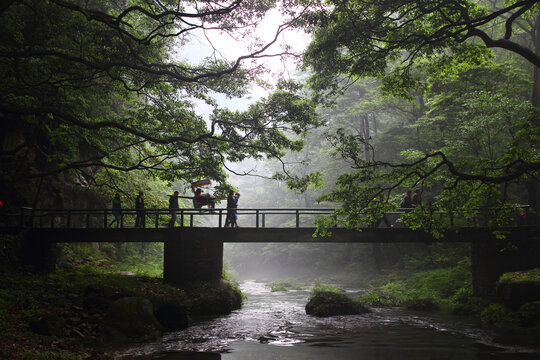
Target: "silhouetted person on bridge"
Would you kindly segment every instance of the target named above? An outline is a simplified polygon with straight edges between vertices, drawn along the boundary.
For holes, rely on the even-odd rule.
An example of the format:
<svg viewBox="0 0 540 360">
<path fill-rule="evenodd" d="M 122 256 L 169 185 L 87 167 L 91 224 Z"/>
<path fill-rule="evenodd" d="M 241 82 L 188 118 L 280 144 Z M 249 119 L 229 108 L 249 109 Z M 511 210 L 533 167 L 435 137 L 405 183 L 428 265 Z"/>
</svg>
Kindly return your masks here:
<svg viewBox="0 0 540 360">
<path fill-rule="evenodd" d="M 116 227 L 119 227 L 121 223 L 121 219 L 122 215 L 121 205 L 120 194 L 116 193 L 114 199 L 113 197 L 112 206 L 112 211 L 114 218 L 110 224 L 109 225 L 109 226 L 113 226 L 111 225 L 116 222 Z"/>
<path fill-rule="evenodd" d="M 410 211 L 407 209 L 411 209 L 413 207 L 411 197 L 411 190 L 407 190 L 403 197 L 403 198 L 400 204 L 400 208 L 405 210 L 406 211 Z"/>
<path fill-rule="evenodd" d="M 234 223 L 233 221 L 234 227 L 239 227 L 238 222 L 237 224 L 238 217 L 238 213 L 237 209 L 238 207 L 238 203 L 240 195 L 239 193 L 236 193 L 234 197 L 235 206 L 234 211 Z M 231 225 L 232 227 L 232 224 Z"/>
<path fill-rule="evenodd" d="M 236 215 L 235 210 L 237 206 L 234 195 L 234 190 L 230 190 L 227 199 L 227 214 L 225 224 L 224 228 L 225 227 L 232 227 L 232 226 L 235 222 Z"/>
<path fill-rule="evenodd" d="M 411 203 L 412 207 L 416 207 L 421 205 L 421 190 L 417 188 L 412 196 Z"/>
<path fill-rule="evenodd" d="M 140 228 L 138 227 L 144 228 L 145 226 L 145 212 L 144 199 L 144 195 L 143 191 L 139 191 L 139 195 L 137 197 L 135 201 L 136 216 L 135 227 Z"/>
<path fill-rule="evenodd" d="M 169 223 L 169 227 L 174 227 L 176 220 L 176 213 L 179 208 L 178 200 L 179 192 L 175 191 L 171 197 L 170 195 L 169 202 L 169 211 L 170 209 L 171 218 Z"/>
</svg>

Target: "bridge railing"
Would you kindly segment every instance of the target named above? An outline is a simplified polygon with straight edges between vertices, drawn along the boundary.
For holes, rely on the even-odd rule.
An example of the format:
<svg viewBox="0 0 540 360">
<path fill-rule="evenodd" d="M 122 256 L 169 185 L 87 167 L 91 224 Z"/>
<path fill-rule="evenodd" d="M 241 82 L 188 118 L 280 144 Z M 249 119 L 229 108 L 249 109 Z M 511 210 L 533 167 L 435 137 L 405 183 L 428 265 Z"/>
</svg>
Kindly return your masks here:
<svg viewBox="0 0 540 360">
<path fill-rule="evenodd" d="M 122 228 L 135 227 L 137 209 L 122 209 L 117 220 L 114 212 L 111 208 L 105 209 L 39 209 L 24 207 L 18 212 L 3 212 L 0 221 L 0 226 L 44 228 Z M 258 209 L 238 208 L 236 212 L 241 221 L 241 227 L 253 227 L 257 228 L 278 225 L 282 227 L 313 227 L 316 219 L 322 215 L 332 215 L 335 209 L 329 208 L 262 208 Z M 204 226 L 219 227 L 224 227 L 228 210 L 227 208 L 205 209 L 184 208 L 176 210 L 176 219 L 175 226 L 186 227 Z M 472 219 L 457 218 L 453 212 L 439 212 L 431 212 L 432 216 L 442 219 L 449 227 L 476 226 L 487 226 L 489 218 L 488 211 L 480 212 L 478 216 Z M 156 228 L 169 227 L 172 214 L 170 209 L 145 209 L 143 226 L 149 228 Z M 397 209 L 397 211 L 385 213 L 384 218 L 376 224 L 366 224 L 366 227 L 376 227 L 379 223 L 388 226 L 399 226 L 399 219 L 411 209 Z M 522 205 L 517 209 L 522 209 L 528 215 L 529 205 Z"/>
<path fill-rule="evenodd" d="M 135 227 L 137 213 L 137 209 L 122 209 L 118 215 L 118 222 L 113 209 L 37 209 L 25 207 L 18 213 L 5 214 L 4 224 L 8 226 L 39 228 L 122 228 Z M 316 217 L 320 215 L 331 215 L 334 209 L 327 208 L 309 208 L 297 209 L 287 208 L 283 209 L 269 208 L 252 209 L 246 208 L 242 209 L 235 209 L 238 216 L 244 220 L 250 219 L 245 223 L 249 227 L 267 227 L 268 219 L 273 216 L 289 219 L 283 227 L 313 227 Z M 186 227 L 202 226 L 201 217 L 212 218 L 213 226 L 224 227 L 226 220 L 228 209 L 224 208 L 208 209 L 180 208 L 175 211 L 176 222 L 173 226 Z M 141 227 L 154 228 L 170 227 L 170 222 L 172 214 L 170 209 L 146 209 L 142 212 L 144 219 Z"/>
</svg>

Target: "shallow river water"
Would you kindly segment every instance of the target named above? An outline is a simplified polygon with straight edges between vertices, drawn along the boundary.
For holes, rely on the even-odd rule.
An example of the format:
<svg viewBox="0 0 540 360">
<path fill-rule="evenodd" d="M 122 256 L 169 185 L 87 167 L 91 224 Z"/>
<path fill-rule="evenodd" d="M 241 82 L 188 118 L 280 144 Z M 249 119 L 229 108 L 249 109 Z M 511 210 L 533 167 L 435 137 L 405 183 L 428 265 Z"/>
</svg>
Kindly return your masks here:
<svg viewBox="0 0 540 360">
<path fill-rule="evenodd" d="M 310 294 L 308 290 L 271 293 L 266 284 L 247 281 L 240 286 L 248 298 L 241 309 L 227 316 L 201 322 L 183 331 L 167 333 L 161 341 L 116 351 L 115 358 L 121 360 L 145 360 L 149 359 L 180 360 L 184 359 L 261 360 L 296 359 L 301 360 L 353 359 L 358 360 L 386 360 L 505 359 L 540 359 L 540 352 L 528 348 L 505 346 L 493 342 L 491 333 L 480 329 L 467 319 L 437 314 L 410 311 L 397 308 L 373 309 L 372 313 L 355 316 L 340 316 L 325 318 L 318 318 L 306 315 L 304 308 Z"/>
</svg>

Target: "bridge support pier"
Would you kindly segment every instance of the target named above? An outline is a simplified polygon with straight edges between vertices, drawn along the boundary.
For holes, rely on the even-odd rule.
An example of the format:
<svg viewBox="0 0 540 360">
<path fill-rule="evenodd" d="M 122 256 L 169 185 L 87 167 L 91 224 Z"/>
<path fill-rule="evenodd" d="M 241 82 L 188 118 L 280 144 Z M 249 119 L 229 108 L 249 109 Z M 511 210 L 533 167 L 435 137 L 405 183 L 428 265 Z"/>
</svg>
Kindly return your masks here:
<svg viewBox="0 0 540 360">
<path fill-rule="evenodd" d="M 475 296 L 491 299 L 496 298 L 496 284 L 498 280 L 503 273 L 508 272 L 533 269 L 540 266 L 540 244 L 532 239 L 525 237 L 521 238 L 513 236 L 509 236 L 504 240 L 497 240 L 492 234 L 476 241 L 471 244 L 471 256 L 473 284 L 473 292 Z"/>
<path fill-rule="evenodd" d="M 223 240 L 207 239 L 194 233 L 187 236 L 181 237 L 171 240 L 165 240 L 164 247 L 164 270 L 163 277 L 165 282 L 174 286 L 181 287 L 192 282 L 202 281 L 207 282 L 219 281 L 222 277 L 223 261 Z"/>
<path fill-rule="evenodd" d="M 23 232 L 21 246 L 21 256 L 22 264 L 32 271 L 45 274 L 50 273 L 55 271 L 57 258 L 57 247 L 55 242 L 50 241 L 46 237 L 32 236 L 32 234 L 24 233 Z"/>
</svg>

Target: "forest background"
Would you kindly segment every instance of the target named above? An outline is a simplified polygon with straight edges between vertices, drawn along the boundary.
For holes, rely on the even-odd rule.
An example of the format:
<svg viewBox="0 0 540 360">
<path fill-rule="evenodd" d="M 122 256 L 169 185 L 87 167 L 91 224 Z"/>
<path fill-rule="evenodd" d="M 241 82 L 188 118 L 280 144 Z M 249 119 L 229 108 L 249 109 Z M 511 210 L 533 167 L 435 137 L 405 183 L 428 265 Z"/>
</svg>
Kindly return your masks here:
<svg viewBox="0 0 540 360">
<path fill-rule="evenodd" d="M 114 193 L 120 192 L 125 208 L 132 208 L 138 191 L 145 191 L 146 207 L 167 208 L 167 196 L 177 189 L 186 194 L 191 181 L 210 178 L 218 195 L 232 188 L 241 192 L 240 207 L 337 207 L 335 215 L 318 220 L 320 234 L 337 224 L 351 228 L 377 221 L 385 211 L 396 210 L 406 189 L 421 189 L 423 204 L 397 221 L 394 225 L 421 228 L 437 237 L 448 221 L 431 215 L 438 211 L 452 211 L 465 222 L 487 213 L 489 225 L 500 227 L 516 221 L 516 205 L 530 204 L 528 222 L 538 222 L 539 191 L 540 19 L 538 1 L 247 1 L 165 2 L 143 1 L 6 1 L 0 8 L 0 69 L 1 163 L 0 196 L 6 210 L 27 206 L 46 208 L 108 208 Z M 272 278 L 333 276 L 334 280 L 363 284 L 378 275 L 445 268 L 459 273 L 460 288 L 469 286 L 467 246 L 411 245 L 234 244 L 226 246 L 226 260 L 231 271 L 241 278 L 252 276 Z M 125 245 L 65 246 L 62 250 L 70 262 L 159 275 L 162 264 L 161 245 Z M 239 40 L 246 53 L 230 61 L 210 43 L 211 55 L 194 63 L 182 55 L 192 40 L 215 30 Z M 283 80 L 275 84 L 264 81 L 272 70 L 257 60 L 268 58 L 296 58 L 302 66 L 297 81 Z M 313 38 L 302 55 L 285 46 L 276 49 L 277 40 L 289 29 L 304 29 Z M 269 41 L 253 36 L 253 29 L 271 8 L 281 11 L 282 23 Z M 243 110 L 226 109 L 227 102 L 247 95 L 254 83 L 269 90 L 268 94 Z M 285 226 L 291 219 L 269 219 L 267 226 Z M 198 112 L 200 102 L 213 110 L 207 117 Z"/>
</svg>

